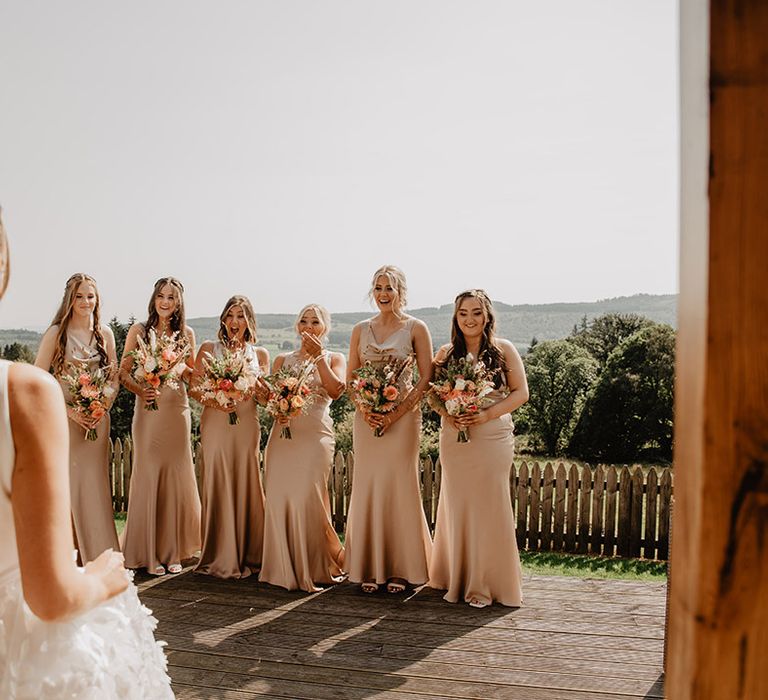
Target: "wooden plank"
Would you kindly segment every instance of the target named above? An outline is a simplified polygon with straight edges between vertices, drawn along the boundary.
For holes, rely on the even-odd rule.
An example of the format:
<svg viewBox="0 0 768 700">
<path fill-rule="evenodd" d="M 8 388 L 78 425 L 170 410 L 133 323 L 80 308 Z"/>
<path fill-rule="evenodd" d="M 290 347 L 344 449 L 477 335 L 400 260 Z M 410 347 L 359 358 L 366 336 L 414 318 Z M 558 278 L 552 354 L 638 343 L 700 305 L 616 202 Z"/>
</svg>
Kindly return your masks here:
<svg viewBox="0 0 768 700">
<path fill-rule="evenodd" d="M 522 462 L 518 475 L 517 492 L 517 521 L 516 534 L 518 547 L 522 550 L 525 549 L 527 537 L 527 526 L 528 496 L 529 492 L 528 483 L 528 476 L 529 472 L 527 462 Z"/>
<path fill-rule="evenodd" d="M 529 499 L 528 536 L 528 542 L 527 549 L 535 551 L 539 550 L 540 524 L 541 479 L 541 469 L 538 462 L 534 462 L 532 467 L 530 480 Z"/>
<path fill-rule="evenodd" d="M 564 546 L 565 517 L 566 497 L 566 487 L 567 477 L 565 468 L 563 464 L 559 462 L 556 473 L 555 502 L 555 513 L 553 527 L 553 549 L 560 552 Z"/>
<path fill-rule="evenodd" d="M 671 511 L 672 487 L 672 475 L 670 469 L 665 469 L 662 474 L 660 482 L 659 492 L 658 545 L 658 558 L 664 560 L 669 558 L 670 525 Z"/>
<path fill-rule="evenodd" d="M 584 465 L 580 471 L 581 486 L 580 487 L 580 501 L 578 531 L 578 545 L 577 549 L 579 553 L 586 554 L 589 548 L 590 534 L 590 519 L 592 488 L 592 473 L 589 465 Z"/>
<path fill-rule="evenodd" d="M 644 486 L 644 476 L 641 466 L 636 466 L 632 472 L 631 483 L 630 537 L 630 544 L 629 548 L 630 556 L 639 558 L 641 551 L 642 528 L 643 518 Z"/>
<path fill-rule="evenodd" d="M 552 524 L 554 492 L 554 471 L 551 463 L 548 461 L 544 469 L 543 480 L 543 489 L 541 505 L 542 512 L 541 521 L 541 540 L 540 549 L 543 551 L 549 551 L 552 546 Z"/>
<path fill-rule="evenodd" d="M 617 539 L 617 508 L 618 474 L 617 469 L 612 465 L 607 471 L 606 477 L 605 516 L 604 526 L 605 532 L 604 539 L 603 554 L 607 556 L 613 556 Z"/>
<path fill-rule="evenodd" d="M 628 467 L 624 466 L 620 472 L 618 510 L 618 534 L 617 551 L 619 556 L 630 557 L 631 508 L 632 504 L 631 497 L 632 486 L 631 485 L 631 474 Z"/>
<path fill-rule="evenodd" d="M 605 491 L 605 475 L 602 465 L 598 465 L 595 470 L 593 476 L 593 484 L 591 510 L 591 554 L 601 554 L 603 542 L 603 515 Z"/>
<path fill-rule="evenodd" d="M 354 468 L 354 456 L 353 451 L 347 454 L 345 462 L 345 473 L 344 490 L 345 494 L 344 515 L 345 525 L 346 523 L 346 517 L 348 513 L 352 487 Z"/>
<path fill-rule="evenodd" d="M 132 442 L 129 438 L 125 438 L 123 442 L 122 473 L 122 487 L 123 507 L 127 512 L 130 496 L 130 484 L 133 465 L 133 447 Z"/>
<path fill-rule="evenodd" d="M 566 521 L 565 552 L 576 552 L 576 539 L 577 533 L 578 511 L 579 479 L 579 471 L 577 465 L 571 465 L 568 475 L 567 490 L 567 508 Z"/>
<path fill-rule="evenodd" d="M 646 478 L 645 531 L 644 535 L 645 543 L 643 551 L 644 558 L 649 559 L 656 559 L 657 536 L 656 534 L 658 511 L 657 507 L 658 493 L 657 475 L 654 468 L 649 468 Z"/>
</svg>

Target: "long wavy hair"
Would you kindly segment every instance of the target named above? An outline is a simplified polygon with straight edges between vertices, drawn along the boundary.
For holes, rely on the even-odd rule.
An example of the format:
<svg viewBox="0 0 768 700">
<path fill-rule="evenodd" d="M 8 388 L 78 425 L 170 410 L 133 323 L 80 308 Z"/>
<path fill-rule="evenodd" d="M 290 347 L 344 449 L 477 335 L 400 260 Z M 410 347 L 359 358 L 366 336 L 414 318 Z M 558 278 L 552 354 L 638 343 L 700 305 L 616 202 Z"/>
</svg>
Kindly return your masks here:
<svg viewBox="0 0 768 700">
<path fill-rule="evenodd" d="M 446 357 L 446 363 L 453 358 L 464 358 L 467 354 L 467 348 L 466 341 L 458 323 L 458 312 L 462 303 L 467 299 L 473 298 L 479 301 L 485 313 L 486 321 L 481 339 L 478 360 L 482 361 L 487 369 L 493 373 L 493 380 L 496 388 L 500 388 L 505 382 L 504 375 L 507 369 L 504 356 L 495 341 L 496 319 L 492 303 L 485 291 L 481 289 L 471 289 L 461 293 L 455 298 L 451 329 L 451 347 Z"/>
<path fill-rule="evenodd" d="M 400 315 L 407 306 L 407 290 L 406 277 L 401 269 L 393 265 L 384 265 L 374 273 L 368 294 L 369 300 L 374 301 L 374 291 L 377 280 L 380 276 L 385 276 L 397 294 L 397 304 L 396 315 Z"/>
<path fill-rule="evenodd" d="M 95 279 L 84 273 L 75 273 L 66 282 L 61 303 L 52 320 L 51 327 L 56 326 L 57 330 L 54 345 L 54 351 L 51 363 L 51 369 L 55 375 L 60 375 L 64 369 L 68 326 L 73 316 L 76 294 L 82 283 L 90 283 L 96 292 L 96 301 L 92 316 L 93 336 L 96 341 L 96 348 L 99 355 L 99 366 L 103 368 L 109 364 L 105 341 L 101 330 L 100 309 L 100 297 Z"/>
<path fill-rule="evenodd" d="M 227 301 L 223 310 L 220 316 L 220 324 L 218 334 L 219 340 L 225 345 L 229 345 L 232 339 L 229 336 L 225 321 L 230 309 L 236 306 L 241 306 L 246 322 L 246 329 L 244 335 L 244 341 L 247 343 L 257 343 L 257 326 L 255 314 L 250 300 L 245 295 L 234 295 Z"/>
<path fill-rule="evenodd" d="M 144 332 L 145 338 L 148 336 L 150 329 L 155 328 L 159 322 L 159 315 L 156 309 L 155 302 L 157 296 L 165 285 L 170 285 L 173 289 L 174 296 L 176 303 L 176 307 L 170 318 L 170 328 L 172 332 L 178 332 L 181 338 L 186 331 L 186 322 L 183 295 L 184 288 L 181 282 L 177 279 L 173 277 L 162 277 L 156 281 L 148 305 L 148 318 L 144 325 Z"/>
<path fill-rule="evenodd" d="M 7 288 L 10 275 L 10 258 L 6 233 L 0 216 L 0 297 L 1 299 Z M 0 208 L 0 214 L 1 216 L 2 211 Z"/>
</svg>

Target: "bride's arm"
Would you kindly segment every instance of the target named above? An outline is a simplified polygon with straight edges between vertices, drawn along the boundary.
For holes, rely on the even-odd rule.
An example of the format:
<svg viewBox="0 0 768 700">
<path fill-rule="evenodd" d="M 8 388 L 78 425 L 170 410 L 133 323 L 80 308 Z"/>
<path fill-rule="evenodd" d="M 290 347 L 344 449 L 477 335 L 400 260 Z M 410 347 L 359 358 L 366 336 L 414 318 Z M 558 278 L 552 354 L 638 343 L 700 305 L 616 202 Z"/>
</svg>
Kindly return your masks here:
<svg viewBox="0 0 768 700">
<path fill-rule="evenodd" d="M 128 583 L 121 556 L 117 554 L 102 555 L 85 575 L 78 571 L 72 559 L 73 543 L 71 524 L 68 471 L 68 428 L 61 389 L 51 376 L 31 366 L 16 363 L 9 370 L 9 407 L 16 456 L 11 496 L 24 597 L 32 611 L 43 620 L 52 621 L 66 619 L 93 607 L 125 589 Z"/>
</svg>

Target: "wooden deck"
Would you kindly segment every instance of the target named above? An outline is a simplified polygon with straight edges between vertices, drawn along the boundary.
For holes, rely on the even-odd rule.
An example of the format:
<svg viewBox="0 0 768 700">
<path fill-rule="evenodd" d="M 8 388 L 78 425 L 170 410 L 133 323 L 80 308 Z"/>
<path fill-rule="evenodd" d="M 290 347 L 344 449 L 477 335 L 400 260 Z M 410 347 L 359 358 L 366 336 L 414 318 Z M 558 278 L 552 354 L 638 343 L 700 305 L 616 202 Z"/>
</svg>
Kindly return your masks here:
<svg viewBox="0 0 768 700">
<path fill-rule="evenodd" d="M 437 699 L 572 700 L 663 698 L 662 665 L 665 601 L 665 585 L 534 576 L 525 577 L 525 606 L 517 610 L 496 606 L 479 610 L 443 602 L 440 593 L 424 587 L 405 596 L 365 595 L 349 583 L 313 595 L 291 593 L 250 580 L 223 581 L 186 572 L 177 576 L 140 582 L 141 598 L 160 620 L 157 637 L 166 640 L 171 676 L 179 700 L 206 698 L 320 700 L 433 700 Z"/>
</svg>

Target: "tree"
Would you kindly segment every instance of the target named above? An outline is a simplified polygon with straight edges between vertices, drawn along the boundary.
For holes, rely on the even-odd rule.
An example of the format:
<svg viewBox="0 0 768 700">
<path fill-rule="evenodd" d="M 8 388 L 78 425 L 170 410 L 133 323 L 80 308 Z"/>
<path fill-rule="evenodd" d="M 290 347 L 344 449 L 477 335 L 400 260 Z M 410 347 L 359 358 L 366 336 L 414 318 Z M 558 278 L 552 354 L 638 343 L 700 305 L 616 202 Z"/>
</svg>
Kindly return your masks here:
<svg viewBox="0 0 768 700">
<path fill-rule="evenodd" d="M 111 426 L 110 434 L 113 440 L 130 436 L 134 409 L 134 395 L 120 385 L 118 394 L 110 412 Z M 114 316 L 108 324 L 112 330 L 115 337 L 117 357 L 119 362 L 122 356 L 128 331 L 136 319 L 130 318 L 128 324 L 123 324 Z"/>
<path fill-rule="evenodd" d="M 29 346 L 18 342 L 14 342 L 3 347 L 2 354 L 1 356 L 5 359 L 10 361 L 19 362 L 34 363 L 35 355 Z"/>
<path fill-rule="evenodd" d="M 547 452 L 552 455 L 559 454 L 568 442 L 587 393 L 596 377 L 598 365 L 596 360 L 584 349 L 566 340 L 540 341 L 524 358 L 530 393 L 530 398 L 519 419 L 527 423 L 531 434 L 542 442 Z"/>
<path fill-rule="evenodd" d="M 568 340 L 586 349 L 598 362 L 602 371 L 612 351 L 624 340 L 639 330 L 653 325 L 653 321 L 641 315 L 633 314 L 607 313 L 596 318 L 587 325 L 585 316 L 579 329 L 575 326 Z"/>
<path fill-rule="evenodd" d="M 581 458 L 610 462 L 628 462 L 640 459 L 671 461 L 673 434 L 673 400 L 675 333 L 670 326 L 663 324 L 650 324 L 625 339 L 609 356 L 605 368 L 590 394 L 570 443 L 569 452 Z"/>
</svg>

